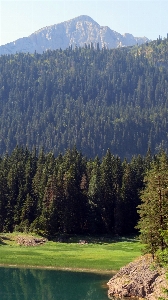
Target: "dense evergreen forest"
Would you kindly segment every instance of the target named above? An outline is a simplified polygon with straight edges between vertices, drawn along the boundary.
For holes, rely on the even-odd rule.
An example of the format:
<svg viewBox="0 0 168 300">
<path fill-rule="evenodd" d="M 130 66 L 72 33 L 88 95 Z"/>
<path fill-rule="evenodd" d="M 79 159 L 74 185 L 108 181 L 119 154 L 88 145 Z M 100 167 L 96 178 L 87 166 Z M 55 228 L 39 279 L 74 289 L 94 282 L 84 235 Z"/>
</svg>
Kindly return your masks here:
<svg viewBox="0 0 168 300">
<path fill-rule="evenodd" d="M 149 146 L 153 154 L 160 148 L 168 149 L 167 139 L 168 125 L 167 121 L 168 99 L 168 39 L 159 39 L 145 45 L 110 50 L 106 49 L 94 49 L 92 45 L 73 49 L 71 47 L 65 50 L 48 51 L 42 54 L 29 54 L 19 53 L 15 55 L 4 55 L 0 57 L 0 155 L 11 154 L 16 145 L 27 147 L 31 152 L 35 147 L 38 153 L 43 146 L 45 153 L 52 151 L 57 157 L 59 153 L 65 154 L 66 149 L 72 149 L 74 145 L 86 156 L 93 159 L 97 154 L 101 159 L 106 153 L 107 149 L 122 159 L 126 158 L 131 159 L 132 155 L 145 155 Z"/>
<path fill-rule="evenodd" d="M 129 163 L 125 158 L 123 161 L 117 156 L 112 155 L 109 149 L 101 161 L 97 156 L 93 159 L 88 159 L 84 156 L 75 148 L 66 151 L 64 155 L 59 154 L 56 158 L 51 152 L 46 155 L 42 149 L 38 156 L 35 149 L 31 152 L 27 149 L 16 147 L 10 155 L 6 155 L 0 159 L 0 232 L 17 230 L 24 231 L 34 231 L 52 236 L 58 233 L 79 234 L 130 234 L 135 233 L 135 226 L 139 218 L 137 211 L 137 206 L 141 203 L 140 198 L 140 192 L 143 188 L 144 184 L 143 180 L 145 172 L 150 169 L 150 165 L 156 157 L 152 157 L 149 150 L 144 158 L 140 156 L 133 157 Z"/>
</svg>

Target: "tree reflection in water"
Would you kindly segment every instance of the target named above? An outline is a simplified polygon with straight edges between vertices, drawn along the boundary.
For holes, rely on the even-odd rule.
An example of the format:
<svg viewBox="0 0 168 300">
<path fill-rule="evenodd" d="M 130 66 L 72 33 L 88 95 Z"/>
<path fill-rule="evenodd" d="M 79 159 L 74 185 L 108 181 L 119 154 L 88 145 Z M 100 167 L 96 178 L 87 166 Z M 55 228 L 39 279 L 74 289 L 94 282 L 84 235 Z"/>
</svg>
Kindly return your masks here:
<svg viewBox="0 0 168 300">
<path fill-rule="evenodd" d="M 105 283 L 110 279 L 110 275 L 103 275 L 80 272 L 57 271 L 53 270 L 34 269 L 14 268 L 0 268 L 0 299 L 3 300 L 71 300 L 107 300 L 107 290 L 105 287 Z"/>
</svg>

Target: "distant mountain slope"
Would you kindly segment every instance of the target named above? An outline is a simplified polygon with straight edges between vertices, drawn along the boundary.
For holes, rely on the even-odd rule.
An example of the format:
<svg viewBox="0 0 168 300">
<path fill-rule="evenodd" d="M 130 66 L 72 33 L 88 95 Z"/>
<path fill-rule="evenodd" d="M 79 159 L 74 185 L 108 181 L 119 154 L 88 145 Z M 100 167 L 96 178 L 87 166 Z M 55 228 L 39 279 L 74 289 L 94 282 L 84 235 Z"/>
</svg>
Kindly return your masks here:
<svg viewBox="0 0 168 300">
<path fill-rule="evenodd" d="M 64 153 L 66 149 L 71 148 L 75 145 L 87 157 L 104 156 L 108 147 L 112 153 L 121 157 L 131 159 L 132 155 L 145 155 L 149 146 L 153 154 L 163 147 L 168 152 L 168 124 L 167 120 L 168 110 L 168 70 L 167 66 L 168 56 L 168 39 L 163 41 L 157 40 L 145 45 L 115 49 L 107 49 L 97 50 L 92 47 L 87 47 L 72 49 L 49 51 L 39 54 L 19 53 L 15 55 L 1 55 L 0 60 L 0 155 L 11 152 L 17 146 L 27 146 L 29 150 L 36 147 L 38 151 L 43 147 L 47 152 L 52 151 L 56 155 Z"/>
<path fill-rule="evenodd" d="M 97 47 L 97 43 L 99 43 L 100 48 L 105 47 L 110 49 L 122 46 L 130 46 L 144 43 L 149 40 L 145 37 L 140 38 L 128 33 L 122 35 L 112 30 L 106 26 L 101 26 L 91 18 L 87 16 L 83 15 L 62 23 L 50 26 L 45 27 L 35 32 L 27 37 L 21 38 L 15 41 L 2 46 L 0 46 L 0 55 L 7 54 L 14 54 L 17 52 L 25 52 L 34 53 L 35 51 L 38 53 L 42 53 L 48 49 L 53 50 L 61 48 L 63 50 L 67 48 L 72 45 L 73 47 L 78 46 L 82 47 L 86 44 L 90 44 L 92 43 L 94 47 Z"/>
</svg>

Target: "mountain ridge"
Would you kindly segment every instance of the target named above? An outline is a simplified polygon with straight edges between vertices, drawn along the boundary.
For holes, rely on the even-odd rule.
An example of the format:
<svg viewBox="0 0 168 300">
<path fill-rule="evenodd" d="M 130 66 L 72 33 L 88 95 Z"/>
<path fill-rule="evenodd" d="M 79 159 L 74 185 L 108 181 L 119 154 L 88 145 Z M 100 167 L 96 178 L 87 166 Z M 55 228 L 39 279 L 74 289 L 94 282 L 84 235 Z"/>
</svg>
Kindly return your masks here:
<svg viewBox="0 0 168 300">
<path fill-rule="evenodd" d="M 109 49 L 114 48 L 128 46 L 132 46 L 137 44 L 142 44 L 150 40 L 145 37 L 135 37 L 129 33 L 121 34 L 111 29 L 107 26 L 101 26 L 95 21 L 90 17 L 86 15 L 82 15 L 64 22 L 44 27 L 36 31 L 27 37 L 20 38 L 14 41 L 1 46 L 0 47 L 0 55 L 7 54 L 14 54 L 18 52 L 25 52 L 34 53 L 35 51 L 38 53 L 43 53 L 43 51 L 60 49 L 64 50 L 70 46 L 75 47 L 82 47 L 86 45 L 92 45 L 96 48 L 99 43 L 100 49 L 104 47 Z"/>
</svg>

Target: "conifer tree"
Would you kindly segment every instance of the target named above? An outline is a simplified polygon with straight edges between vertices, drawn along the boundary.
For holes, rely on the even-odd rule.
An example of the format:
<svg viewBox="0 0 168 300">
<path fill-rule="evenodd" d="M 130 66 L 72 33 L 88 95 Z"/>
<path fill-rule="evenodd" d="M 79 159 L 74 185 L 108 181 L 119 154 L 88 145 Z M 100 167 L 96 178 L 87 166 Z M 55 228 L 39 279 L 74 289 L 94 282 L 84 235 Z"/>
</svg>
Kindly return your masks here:
<svg viewBox="0 0 168 300">
<path fill-rule="evenodd" d="M 168 229 L 168 159 L 166 154 L 162 151 L 157 155 L 155 159 L 151 164 L 151 169 L 147 173 L 144 179 L 145 187 L 141 194 L 141 199 L 142 203 L 138 206 L 138 210 L 140 217 L 137 227 L 140 231 L 140 237 L 142 242 L 146 244 L 146 252 L 150 253 L 154 256 L 157 250 L 161 249 L 162 252 L 166 246 L 162 233 L 163 231 Z"/>
<path fill-rule="evenodd" d="M 102 161 L 100 168 L 100 173 L 101 173 L 100 177 L 101 197 L 100 205 L 101 209 L 102 218 L 104 226 L 107 231 L 108 232 L 112 232 L 114 229 L 114 207 L 116 199 L 115 190 L 115 180 L 112 168 L 112 156 L 109 149 L 108 150 Z"/>
</svg>

